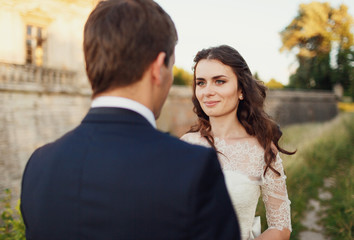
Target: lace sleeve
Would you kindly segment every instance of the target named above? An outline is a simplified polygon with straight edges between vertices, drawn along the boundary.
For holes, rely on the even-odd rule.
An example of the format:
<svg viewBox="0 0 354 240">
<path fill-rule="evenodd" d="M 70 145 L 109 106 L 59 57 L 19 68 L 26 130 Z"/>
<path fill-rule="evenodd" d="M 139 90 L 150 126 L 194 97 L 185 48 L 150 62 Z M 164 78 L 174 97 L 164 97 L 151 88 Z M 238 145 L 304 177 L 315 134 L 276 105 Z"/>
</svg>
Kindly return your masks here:
<svg viewBox="0 0 354 240">
<path fill-rule="evenodd" d="M 286 177 L 283 169 L 282 160 L 278 153 L 273 167 L 282 175 L 280 177 L 270 169 L 268 169 L 266 175 L 263 180 L 262 191 L 262 198 L 265 205 L 267 222 L 269 228 L 275 228 L 281 230 L 284 228 L 286 228 L 292 231 L 291 225 L 290 210 L 290 201 L 288 197 L 286 185 Z"/>
</svg>

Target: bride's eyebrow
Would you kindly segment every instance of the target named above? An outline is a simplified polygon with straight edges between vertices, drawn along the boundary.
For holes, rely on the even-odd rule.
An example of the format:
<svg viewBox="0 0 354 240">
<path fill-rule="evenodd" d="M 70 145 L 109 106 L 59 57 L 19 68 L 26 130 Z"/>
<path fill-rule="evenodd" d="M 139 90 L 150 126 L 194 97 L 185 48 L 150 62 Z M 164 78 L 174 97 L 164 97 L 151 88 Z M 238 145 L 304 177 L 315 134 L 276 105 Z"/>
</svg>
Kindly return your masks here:
<svg viewBox="0 0 354 240">
<path fill-rule="evenodd" d="M 228 77 L 224 75 L 218 75 L 211 78 L 213 79 L 224 78 L 222 77 L 226 78 Z"/>
<path fill-rule="evenodd" d="M 227 78 L 227 76 L 223 75 L 217 75 L 212 77 L 213 80 L 224 77 L 225 78 Z M 197 77 L 196 80 L 205 80 L 205 78 L 201 77 Z"/>
</svg>

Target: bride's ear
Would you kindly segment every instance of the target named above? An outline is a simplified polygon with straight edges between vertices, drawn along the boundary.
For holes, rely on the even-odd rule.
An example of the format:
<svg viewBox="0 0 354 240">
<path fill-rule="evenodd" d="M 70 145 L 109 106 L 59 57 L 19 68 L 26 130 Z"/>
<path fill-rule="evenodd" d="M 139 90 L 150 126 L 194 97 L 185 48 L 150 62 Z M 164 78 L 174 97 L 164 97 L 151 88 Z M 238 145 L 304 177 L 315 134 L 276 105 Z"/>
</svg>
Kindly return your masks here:
<svg viewBox="0 0 354 240">
<path fill-rule="evenodd" d="M 157 85 L 160 85 L 162 82 L 162 68 L 165 67 L 164 62 L 164 61 L 166 57 L 166 53 L 162 52 L 160 52 L 154 61 L 151 66 L 152 68 L 151 75 L 152 73 L 152 82 Z"/>
</svg>

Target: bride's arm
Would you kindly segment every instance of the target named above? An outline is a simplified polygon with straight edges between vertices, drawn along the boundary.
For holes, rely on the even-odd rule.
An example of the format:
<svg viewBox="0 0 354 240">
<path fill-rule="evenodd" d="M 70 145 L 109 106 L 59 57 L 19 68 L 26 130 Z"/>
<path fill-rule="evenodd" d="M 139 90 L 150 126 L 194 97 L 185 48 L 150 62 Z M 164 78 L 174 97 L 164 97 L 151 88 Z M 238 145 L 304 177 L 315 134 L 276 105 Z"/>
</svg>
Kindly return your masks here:
<svg viewBox="0 0 354 240">
<path fill-rule="evenodd" d="M 287 190 L 286 185 L 286 177 L 284 173 L 282 161 L 278 153 L 273 167 L 282 175 L 279 176 L 269 169 L 266 174 L 263 180 L 262 191 L 262 198 L 265 205 L 267 222 L 269 228 L 264 232 L 256 239 L 282 240 L 286 240 L 290 239 L 291 226 L 290 211 L 290 202 L 288 198 Z"/>
</svg>

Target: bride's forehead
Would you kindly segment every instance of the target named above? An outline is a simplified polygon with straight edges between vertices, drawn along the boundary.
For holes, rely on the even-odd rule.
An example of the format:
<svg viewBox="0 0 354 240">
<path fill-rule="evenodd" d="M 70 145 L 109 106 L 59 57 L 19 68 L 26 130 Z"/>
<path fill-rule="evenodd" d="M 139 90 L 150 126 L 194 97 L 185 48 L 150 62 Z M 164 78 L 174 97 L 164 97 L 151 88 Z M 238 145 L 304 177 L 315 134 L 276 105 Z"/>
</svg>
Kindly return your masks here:
<svg viewBox="0 0 354 240">
<path fill-rule="evenodd" d="M 196 67 L 196 75 L 205 75 L 209 76 L 214 75 L 226 75 L 233 74 L 232 68 L 230 66 L 226 65 L 221 62 L 217 60 L 209 59 L 204 59 L 200 61 L 199 62 Z"/>
</svg>

